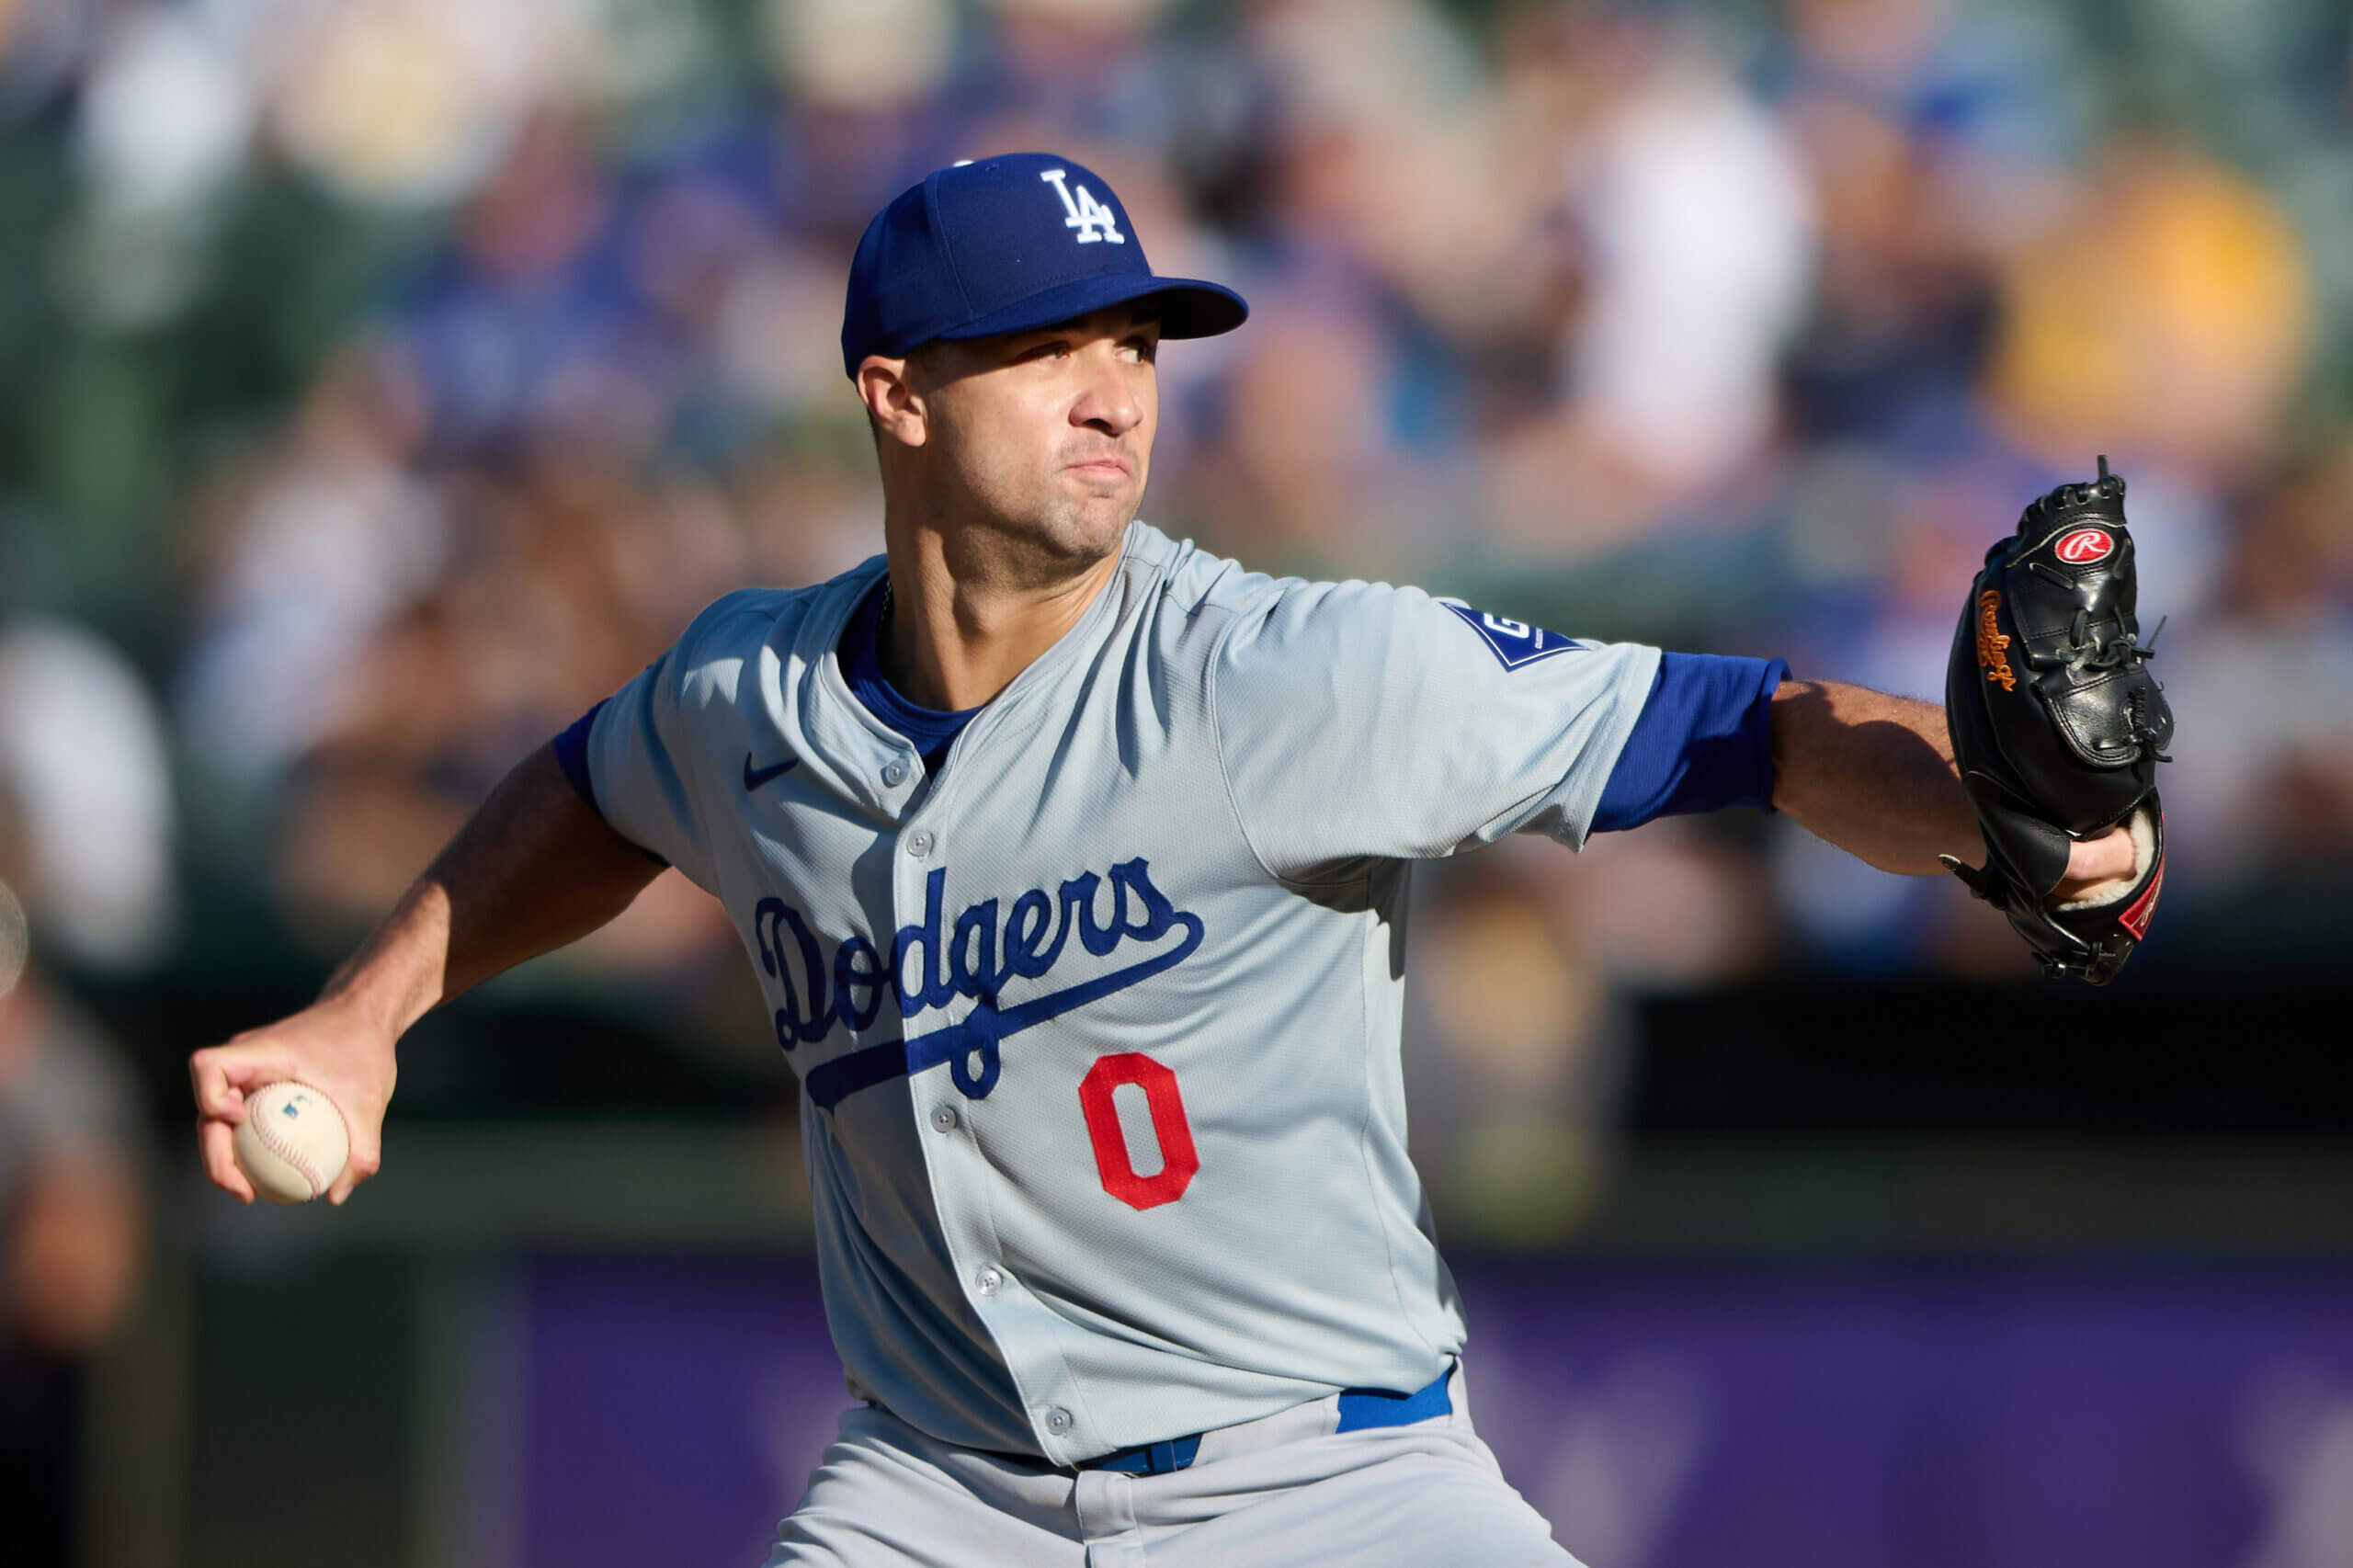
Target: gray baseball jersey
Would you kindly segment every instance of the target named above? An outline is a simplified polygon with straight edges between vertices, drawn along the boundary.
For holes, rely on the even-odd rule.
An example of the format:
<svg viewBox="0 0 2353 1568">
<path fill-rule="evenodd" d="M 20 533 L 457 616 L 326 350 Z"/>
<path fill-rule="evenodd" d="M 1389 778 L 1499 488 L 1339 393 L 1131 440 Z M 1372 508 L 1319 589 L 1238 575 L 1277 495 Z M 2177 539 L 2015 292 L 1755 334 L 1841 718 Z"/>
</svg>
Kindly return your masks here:
<svg viewBox="0 0 2353 1568">
<path fill-rule="evenodd" d="M 806 1153 L 827 1315 L 853 1391 L 943 1441 L 1074 1462 L 1130 1446 L 1251 1420 L 1348 1388 L 1417 1390 L 1446 1370 L 1464 1324 L 1407 1152 L 1399 1051 L 1408 866 L 1526 830 L 1577 846 L 1659 666 L 1654 648 L 1582 643 L 1403 587 L 1269 579 L 1133 523 L 1109 584 L 1075 626 L 968 723 L 937 772 L 853 697 L 835 653 L 850 616 L 884 571 L 880 557 L 822 586 L 724 597 L 595 717 L 585 753 L 597 806 L 615 826 L 721 898 L 743 933 L 804 1097 Z"/>
</svg>

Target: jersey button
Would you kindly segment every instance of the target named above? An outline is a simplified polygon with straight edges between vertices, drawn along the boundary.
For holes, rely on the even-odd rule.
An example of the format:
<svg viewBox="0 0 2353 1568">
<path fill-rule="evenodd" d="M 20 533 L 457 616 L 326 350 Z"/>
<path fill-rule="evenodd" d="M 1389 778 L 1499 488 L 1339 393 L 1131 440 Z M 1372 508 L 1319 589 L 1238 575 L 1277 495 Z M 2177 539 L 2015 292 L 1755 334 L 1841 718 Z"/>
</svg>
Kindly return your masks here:
<svg viewBox="0 0 2353 1568">
<path fill-rule="evenodd" d="M 1005 1277 L 1001 1271 L 993 1267 L 984 1267 L 976 1275 L 976 1287 L 983 1295 L 995 1295 L 1005 1282 Z"/>
<path fill-rule="evenodd" d="M 958 1114 L 952 1107 L 943 1104 L 935 1108 L 930 1114 L 930 1124 L 935 1131 L 943 1133 L 952 1131 L 958 1124 Z"/>
<path fill-rule="evenodd" d="M 905 778 L 907 770 L 902 762 L 892 761 L 883 768 L 881 778 L 886 786 L 896 787 Z"/>
<path fill-rule="evenodd" d="M 918 829 L 910 834 L 906 840 L 906 847 L 911 856 L 918 858 L 926 857 L 930 853 L 935 842 L 933 835 L 926 830 Z"/>
<path fill-rule="evenodd" d="M 1045 1414 L 1044 1422 L 1048 1431 L 1058 1437 L 1067 1435 L 1074 1426 L 1074 1418 L 1066 1408 L 1056 1406 L 1049 1409 Z"/>
</svg>

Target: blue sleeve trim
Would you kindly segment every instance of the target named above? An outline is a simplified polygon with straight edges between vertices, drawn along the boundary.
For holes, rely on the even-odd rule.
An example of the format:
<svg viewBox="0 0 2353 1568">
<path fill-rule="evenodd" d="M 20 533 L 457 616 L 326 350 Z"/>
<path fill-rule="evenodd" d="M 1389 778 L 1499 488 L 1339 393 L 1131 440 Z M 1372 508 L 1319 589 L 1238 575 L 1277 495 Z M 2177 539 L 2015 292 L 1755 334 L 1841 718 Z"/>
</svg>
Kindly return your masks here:
<svg viewBox="0 0 2353 1568">
<path fill-rule="evenodd" d="M 1702 812 L 1744 804 L 1770 813 L 1774 780 L 1769 711 L 1772 697 L 1790 670 L 1785 661 L 1665 653 L 1651 691 L 1606 785 L 1591 827 L 1595 832 L 1623 831 L 1660 816 Z"/>
<path fill-rule="evenodd" d="M 594 791 L 587 758 L 589 737 L 594 722 L 609 699 L 601 699 L 551 741 L 551 747 L 557 763 L 574 790 L 591 810 L 604 816 Z M 667 869 L 670 862 L 643 846 L 636 846 L 650 860 Z"/>
<path fill-rule="evenodd" d="M 607 704 L 608 699 L 597 702 L 571 725 L 554 738 L 551 744 L 556 761 L 575 791 L 589 807 L 602 814 L 595 795 L 587 760 L 589 735 L 596 719 Z"/>
</svg>

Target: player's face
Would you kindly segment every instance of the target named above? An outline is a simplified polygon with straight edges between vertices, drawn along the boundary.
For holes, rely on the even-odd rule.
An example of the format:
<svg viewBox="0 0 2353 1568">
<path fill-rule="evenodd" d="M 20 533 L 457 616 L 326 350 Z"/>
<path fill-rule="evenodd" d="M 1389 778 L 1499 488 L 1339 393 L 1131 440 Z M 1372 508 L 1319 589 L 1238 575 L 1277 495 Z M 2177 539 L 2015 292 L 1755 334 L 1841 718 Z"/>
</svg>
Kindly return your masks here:
<svg viewBox="0 0 2353 1568">
<path fill-rule="evenodd" d="M 1157 323 L 1133 307 L 1122 306 L 1033 332 L 938 346 L 927 368 L 927 463 L 970 520 L 1006 530 L 1051 557 L 1074 563 L 1095 561 L 1114 551 L 1142 501 L 1157 421 Z"/>
</svg>

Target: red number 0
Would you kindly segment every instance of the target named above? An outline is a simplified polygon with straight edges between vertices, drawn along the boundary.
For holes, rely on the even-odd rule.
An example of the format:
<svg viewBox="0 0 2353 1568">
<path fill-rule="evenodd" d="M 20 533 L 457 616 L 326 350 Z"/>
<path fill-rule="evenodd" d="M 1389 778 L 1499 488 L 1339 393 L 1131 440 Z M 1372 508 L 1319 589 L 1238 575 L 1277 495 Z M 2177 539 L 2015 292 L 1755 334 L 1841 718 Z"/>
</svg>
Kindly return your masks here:
<svg viewBox="0 0 2353 1568">
<path fill-rule="evenodd" d="M 1140 1051 L 1108 1054 L 1098 1059 L 1080 1085 L 1079 1096 L 1105 1191 L 1141 1211 L 1179 1199 L 1199 1169 L 1199 1158 L 1173 1071 Z M 1147 1178 L 1136 1173 L 1114 1102 L 1114 1090 L 1131 1084 L 1143 1090 L 1163 1158 L 1162 1169 Z"/>
</svg>

